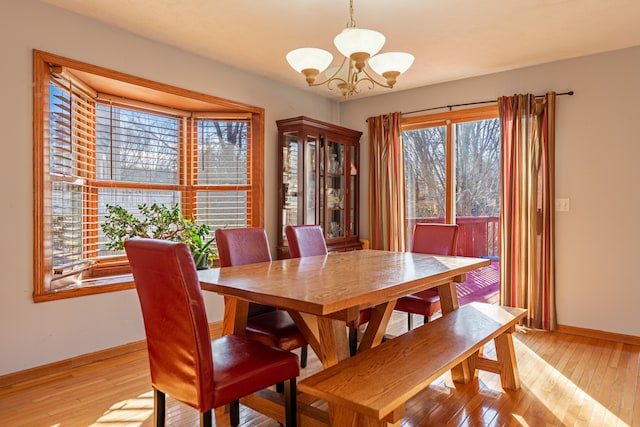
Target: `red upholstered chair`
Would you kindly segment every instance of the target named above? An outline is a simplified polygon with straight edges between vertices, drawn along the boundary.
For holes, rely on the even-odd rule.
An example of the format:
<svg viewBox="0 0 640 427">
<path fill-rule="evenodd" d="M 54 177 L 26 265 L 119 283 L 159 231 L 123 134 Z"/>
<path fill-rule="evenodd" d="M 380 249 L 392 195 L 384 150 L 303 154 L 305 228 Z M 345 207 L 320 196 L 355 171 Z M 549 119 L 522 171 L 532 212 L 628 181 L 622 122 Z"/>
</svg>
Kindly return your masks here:
<svg viewBox="0 0 640 427">
<path fill-rule="evenodd" d="M 457 243 L 458 228 L 458 224 L 446 224 L 420 223 L 415 225 L 413 240 L 412 252 L 439 255 L 455 255 Z M 401 311 L 408 313 L 408 329 L 412 329 L 413 325 L 412 318 L 412 314 L 424 315 L 424 323 L 428 322 L 435 313 L 441 310 L 441 306 L 437 289 L 429 289 L 411 295 L 400 298 L 397 302 L 395 309 Z"/>
<path fill-rule="evenodd" d="M 194 261 L 187 245 L 181 242 L 147 239 L 130 239 L 125 242 L 125 248 L 133 275 L 142 310 L 146 335 L 151 377 L 154 393 L 154 417 L 156 426 L 165 426 L 165 393 L 197 409 L 201 415 L 201 425 L 212 426 L 212 409 L 229 403 L 231 424 L 236 427 L 239 423 L 239 398 L 285 381 L 286 421 L 287 426 L 296 426 L 296 377 L 300 374 L 296 355 L 243 337 L 228 335 L 211 341 L 205 307 Z"/>
<path fill-rule="evenodd" d="M 287 238 L 291 258 L 295 258 L 320 255 L 327 255 L 328 251 L 322 230 L 319 225 L 300 225 L 296 226 L 289 226 L 285 227 L 285 234 Z M 351 356 L 357 352 L 358 328 L 369 321 L 371 314 L 371 308 L 367 308 L 360 311 L 359 317 L 348 324 L 349 330 L 349 343 Z"/>
<path fill-rule="evenodd" d="M 246 332 L 247 337 L 281 349 L 290 351 L 301 347 L 300 367 L 306 367 L 308 348 L 306 340 L 291 317 L 286 311 L 259 304 L 250 303 Z M 263 262 L 268 262 L 272 261 L 267 235 L 263 228 L 254 227 L 252 228 L 239 228 L 217 229 L 215 233 L 221 267 L 234 266 Z"/>
<path fill-rule="evenodd" d="M 319 225 L 300 225 L 296 226 L 286 226 L 285 230 L 291 258 L 296 258 L 321 255 L 327 255 L 328 251 L 322 230 Z"/>
</svg>

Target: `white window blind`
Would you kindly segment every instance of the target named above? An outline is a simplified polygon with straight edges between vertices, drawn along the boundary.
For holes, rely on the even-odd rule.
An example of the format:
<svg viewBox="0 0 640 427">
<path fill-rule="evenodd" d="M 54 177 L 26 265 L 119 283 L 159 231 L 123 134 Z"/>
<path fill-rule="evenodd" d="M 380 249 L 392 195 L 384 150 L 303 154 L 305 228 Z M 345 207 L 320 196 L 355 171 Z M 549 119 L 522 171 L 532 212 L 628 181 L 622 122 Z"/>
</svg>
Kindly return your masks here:
<svg viewBox="0 0 640 427">
<path fill-rule="evenodd" d="M 72 83 L 51 79 L 49 90 L 50 96 L 49 125 L 50 139 L 49 154 L 51 189 L 51 207 L 46 221 L 51 225 L 53 258 L 52 264 L 54 281 L 58 278 L 63 278 L 86 267 L 95 255 L 95 248 L 97 225 L 94 219 L 96 213 L 95 206 L 89 203 L 92 188 L 90 183 L 94 175 L 95 167 L 92 154 L 95 150 L 95 103 Z"/>
<path fill-rule="evenodd" d="M 97 170 L 97 180 L 106 181 L 118 181 L 157 184 L 178 184 L 178 156 L 180 133 L 180 122 L 178 118 L 99 103 L 97 107 L 96 146 Z"/>
<path fill-rule="evenodd" d="M 208 190 L 197 191 L 196 213 L 198 221 L 209 224 L 213 228 L 247 227 L 247 219 L 251 217 L 250 192 L 251 149 L 247 142 L 250 137 L 248 120 L 231 120 L 197 119 L 198 158 L 197 173 L 197 186 Z"/>
</svg>

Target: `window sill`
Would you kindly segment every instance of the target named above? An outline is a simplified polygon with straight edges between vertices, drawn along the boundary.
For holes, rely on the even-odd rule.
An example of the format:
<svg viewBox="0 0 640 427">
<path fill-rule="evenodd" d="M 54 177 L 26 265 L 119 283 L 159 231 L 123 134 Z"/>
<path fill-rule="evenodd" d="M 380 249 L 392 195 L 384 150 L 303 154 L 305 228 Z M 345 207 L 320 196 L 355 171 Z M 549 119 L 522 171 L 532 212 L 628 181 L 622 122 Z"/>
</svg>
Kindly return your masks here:
<svg viewBox="0 0 640 427">
<path fill-rule="evenodd" d="M 34 295 L 34 303 L 71 298 L 88 295 L 93 295 L 130 289 L 134 289 L 135 285 L 131 274 L 120 275 L 87 279 L 82 281 L 52 290 L 38 295 Z"/>
</svg>

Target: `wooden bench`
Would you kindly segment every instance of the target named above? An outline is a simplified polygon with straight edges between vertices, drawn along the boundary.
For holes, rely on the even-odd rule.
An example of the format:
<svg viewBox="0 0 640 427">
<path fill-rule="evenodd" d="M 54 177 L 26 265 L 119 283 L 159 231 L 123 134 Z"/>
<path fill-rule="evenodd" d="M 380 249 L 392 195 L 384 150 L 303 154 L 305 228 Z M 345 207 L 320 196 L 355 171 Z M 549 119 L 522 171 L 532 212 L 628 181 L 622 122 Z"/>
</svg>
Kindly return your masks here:
<svg viewBox="0 0 640 427">
<path fill-rule="evenodd" d="M 514 390 L 521 388 L 512 339 L 516 324 L 526 315 L 525 310 L 481 303 L 472 303 L 460 307 L 449 314 L 358 354 L 299 382 L 299 391 L 329 402 L 331 424 L 339 427 L 358 425 L 358 418 L 365 420 L 369 426 L 399 425 L 404 413 L 406 402 L 451 368 L 454 381 L 465 383 L 471 381 L 477 374 L 478 369 L 500 374 L 503 388 Z M 492 339 L 495 343 L 497 360 L 482 358 L 482 347 Z"/>
</svg>

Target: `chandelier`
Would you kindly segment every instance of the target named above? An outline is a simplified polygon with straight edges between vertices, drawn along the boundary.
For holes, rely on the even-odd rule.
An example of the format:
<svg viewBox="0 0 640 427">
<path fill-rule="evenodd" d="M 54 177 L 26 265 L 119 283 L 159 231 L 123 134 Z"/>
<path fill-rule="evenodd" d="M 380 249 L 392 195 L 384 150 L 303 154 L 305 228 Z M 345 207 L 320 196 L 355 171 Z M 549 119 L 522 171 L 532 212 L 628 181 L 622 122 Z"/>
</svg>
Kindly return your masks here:
<svg viewBox="0 0 640 427">
<path fill-rule="evenodd" d="M 350 0 L 350 20 L 345 29 L 333 39 L 337 49 L 344 57 L 340 66 L 335 68 L 329 69 L 326 73 L 327 78 L 322 81 L 316 82 L 318 75 L 329 67 L 333 59 L 332 54 L 322 49 L 314 48 L 301 48 L 288 52 L 286 58 L 291 67 L 304 75 L 309 86 L 318 86 L 326 84 L 331 91 L 337 86 L 343 96 L 347 97 L 354 94 L 359 93 L 359 85 L 364 82 L 371 90 L 376 86 L 392 88 L 396 82 L 397 77 L 408 69 L 414 61 L 414 56 L 408 53 L 400 52 L 391 52 L 378 54 L 385 42 L 385 36 L 377 31 L 357 28 L 353 16 L 353 0 Z M 365 67 L 367 64 L 376 73 L 385 79 L 386 83 L 375 79 Z"/>
</svg>

